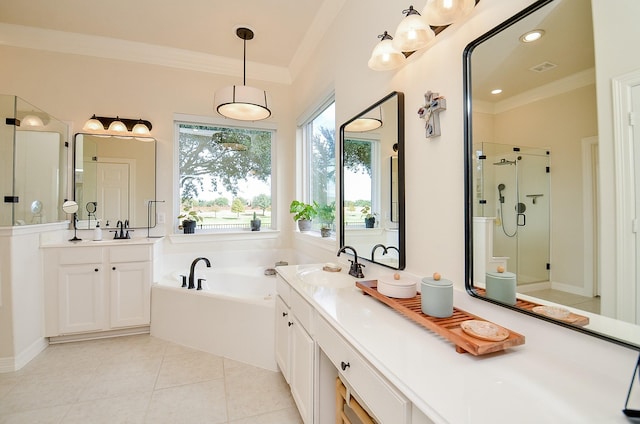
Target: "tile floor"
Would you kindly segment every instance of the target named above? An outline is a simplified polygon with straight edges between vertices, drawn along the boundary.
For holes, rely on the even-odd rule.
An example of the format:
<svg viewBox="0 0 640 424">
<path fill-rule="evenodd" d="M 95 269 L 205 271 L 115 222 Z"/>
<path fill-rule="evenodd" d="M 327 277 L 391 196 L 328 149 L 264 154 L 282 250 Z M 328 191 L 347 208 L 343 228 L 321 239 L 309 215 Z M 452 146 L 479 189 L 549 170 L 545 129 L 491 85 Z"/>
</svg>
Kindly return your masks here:
<svg viewBox="0 0 640 424">
<path fill-rule="evenodd" d="M 73 423 L 91 424 L 102 423 L 162 423 L 295 424 L 302 423 L 288 387 L 281 374 L 184 347 L 145 335 L 52 345 L 18 372 L 0 374 L 0 424 Z"/>
</svg>

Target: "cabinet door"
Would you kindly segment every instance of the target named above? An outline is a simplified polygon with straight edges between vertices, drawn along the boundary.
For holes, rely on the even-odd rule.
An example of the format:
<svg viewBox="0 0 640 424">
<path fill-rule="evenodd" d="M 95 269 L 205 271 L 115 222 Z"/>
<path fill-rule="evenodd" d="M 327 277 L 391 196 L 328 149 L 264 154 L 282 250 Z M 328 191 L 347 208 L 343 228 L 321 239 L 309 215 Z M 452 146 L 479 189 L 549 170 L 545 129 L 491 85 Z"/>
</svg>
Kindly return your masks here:
<svg viewBox="0 0 640 424">
<path fill-rule="evenodd" d="M 86 264 L 82 265 L 76 265 L 60 266 L 58 272 L 59 325 L 59 333 L 64 334 L 104 330 L 105 324 L 105 310 L 104 271 L 101 264 Z"/>
<path fill-rule="evenodd" d="M 313 405 L 313 386 L 314 364 L 314 342 L 299 321 L 294 317 L 290 335 L 291 339 L 290 378 L 290 385 L 292 394 L 304 423 L 308 424 L 312 423 Z"/>
<path fill-rule="evenodd" d="M 110 313 L 110 327 L 114 328 L 143 325 L 149 325 L 150 321 L 150 298 L 151 266 L 150 262 L 133 262 L 129 263 L 114 263 L 110 265 Z"/>
<path fill-rule="evenodd" d="M 276 299 L 275 335 L 275 356 L 279 367 L 287 383 L 290 383 L 289 373 L 290 367 L 290 348 L 289 343 L 290 333 L 289 329 L 291 325 L 292 319 L 289 309 L 279 295 Z"/>
</svg>

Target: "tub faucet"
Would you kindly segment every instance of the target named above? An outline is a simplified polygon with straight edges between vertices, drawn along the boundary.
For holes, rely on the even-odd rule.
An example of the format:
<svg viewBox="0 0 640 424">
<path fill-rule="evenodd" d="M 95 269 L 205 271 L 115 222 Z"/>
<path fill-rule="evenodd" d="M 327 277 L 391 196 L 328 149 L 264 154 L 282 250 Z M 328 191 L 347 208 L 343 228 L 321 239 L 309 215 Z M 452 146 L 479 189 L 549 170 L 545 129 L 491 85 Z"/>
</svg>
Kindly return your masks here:
<svg viewBox="0 0 640 424">
<path fill-rule="evenodd" d="M 358 258 L 356 250 L 350 246 L 343 246 L 338 250 L 337 255 L 339 257 L 341 253 L 346 252 L 347 249 L 349 249 L 353 252 L 354 260 L 349 260 L 351 263 L 349 274 L 350 275 L 357 278 L 364 278 L 364 273 L 363 275 L 362 269 L 365 265 L 358 263 L 357 257 Z"/>
<path fill-rule="evenodd" d="M 206 266 L 210 268 L 211 266 L 210 262 L 207 258 L 203 257 L 200 257 L 195 259 L 192 263 L 190 267 L 190 271 L 188 279 L 188 289 L 194 289 L 195 287 L 194 281 L 195 275 L 195 267 L 197 263 L 201 260 L 205 262 Z M 201 282 L 199 282 L 200 286 Z"/>
<path fill-rule="evenodd" d="M 371 261 L 375 261 L 374 260 L 375 251 L 379 248 L 381 248 L 383 249 L 383 253 L 381 254 L 386 255 L 388 252 L 387 247 L 386 247 L 382 244 L 377 244 L 372 248 L 371 255 Z"/>
</svg>

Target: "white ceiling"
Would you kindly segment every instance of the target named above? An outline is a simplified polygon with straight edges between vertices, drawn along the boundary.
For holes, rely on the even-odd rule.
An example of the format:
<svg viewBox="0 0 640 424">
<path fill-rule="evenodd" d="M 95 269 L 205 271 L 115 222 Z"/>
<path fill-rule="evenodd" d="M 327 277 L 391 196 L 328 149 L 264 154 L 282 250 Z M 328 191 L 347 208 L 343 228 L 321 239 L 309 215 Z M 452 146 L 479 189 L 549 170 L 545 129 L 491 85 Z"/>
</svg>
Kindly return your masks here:
<svg viewBox="0 0 640 424">
<path fill-rule="evenodd" d="M 77 43 L 104 46 L 111 38 L 120 50 L 134 45 L 140 48 L 141 43 L 152 45 L 151 50 L 159 46 L 182 50 L 184 54 L 226 62 L 226 68 L 238 65 L 237 75 L 242 73 L 243 41 L 236 36 L 235 27 L 247 26 L 255 32 L 255 38 L 247 42 L 248 75 L 252 62 L 293 75 L 313 49 L 346 0 L 185 0 L 179 1 L 157 0 L 29 0 L 29 1 L 0 1 L 0 44 L 73 52 L 74 40 L 59 31 L 76 34 Z M 57 37 L 66 47 L 55 48 L 49 39 Z M 263 79 L 281 80 L 282 77 L 267 77 Z M 258 79 L 260 72 L 254 71 Z"/>
</svg>

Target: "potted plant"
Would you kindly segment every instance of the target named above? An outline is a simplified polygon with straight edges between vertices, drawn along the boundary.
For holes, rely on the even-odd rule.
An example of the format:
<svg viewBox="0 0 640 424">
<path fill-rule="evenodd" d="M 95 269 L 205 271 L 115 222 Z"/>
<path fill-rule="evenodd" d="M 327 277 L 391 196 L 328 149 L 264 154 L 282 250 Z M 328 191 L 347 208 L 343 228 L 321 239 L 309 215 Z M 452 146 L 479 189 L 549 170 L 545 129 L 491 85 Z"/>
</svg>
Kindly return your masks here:
<svg viewBox="0 0 640 424">
<path fill-rule="evenodd" d="M 290 213 L 294 214 L 293 219 L 298 222 L 298 227 L 301 232 L 311 230 L 311 225 L 312 220 L 317 214 L 317 209 L 318 205 L 315 201 L 313 204 L 308 204 L 297 200 L 293 200 L 290 205 Z"/>
<path fill-rule="evenodd" d="M 183 211 L 178 217 L 179 220 L 183 220 L 181 222 L 184 234 L 192 234 L 195 232 L 196 222 L 202 222 L 202 218 L 197 211 L 193 210 L 188 206 L 184 206 Z"/>
<path fill-rule="evenodd" d="M 256 216 L 256 212 L 254 210 L 253 214 L 253 218 L 250 222 L 251 227 L 251 231 L 260 231 L 261 224 L 261 220 Z"/>
<path fill-rule="evenodd" d="M 331 232 L 332 227 L 335 219 L 335 201 L 330 204 L 325 204 L 318 206 L 317 210 L 319 218 L 321 222 L 321 227 L 320 231 L 322 237 L 329 237 Z"/>
<path fill-rule="evenodd" d="M 375 217 L 375 213 L 371 212 L 370 206 L 364 206 L 361 210 L 361 214 L 363 215 L 365 224 L 365 228 L 374 228 L 376 219 Z"/>
</svg>

